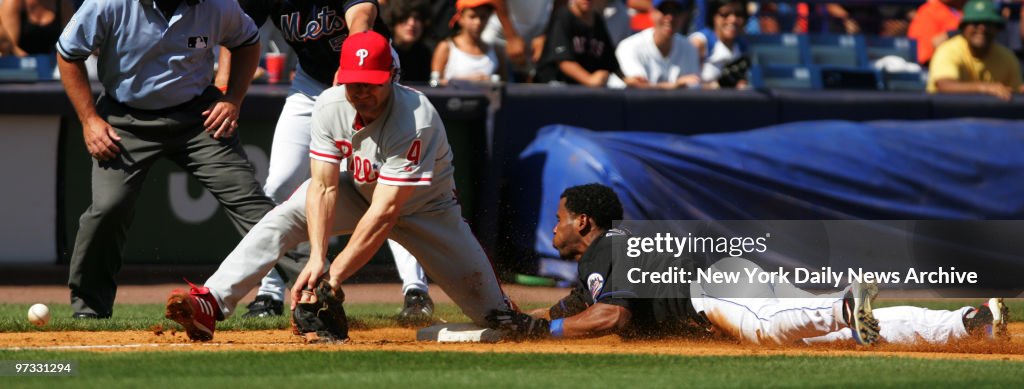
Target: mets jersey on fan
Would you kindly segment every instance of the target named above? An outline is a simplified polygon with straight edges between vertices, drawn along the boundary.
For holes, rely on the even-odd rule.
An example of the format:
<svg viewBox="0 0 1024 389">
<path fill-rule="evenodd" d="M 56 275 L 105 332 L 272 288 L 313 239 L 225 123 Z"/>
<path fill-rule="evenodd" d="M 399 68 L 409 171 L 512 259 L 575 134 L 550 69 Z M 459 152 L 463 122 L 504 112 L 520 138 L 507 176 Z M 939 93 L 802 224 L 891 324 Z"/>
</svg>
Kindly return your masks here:
<svg viewBox="0 0 1024 389">
<path fill-rule="evenodd" d="M 347 99 L 344 85 L 331 88 L 322 93 L 313 108 L 311 135 L 310 158 L 336 164 L 347 158 L 348 168 L 356 187 L 367 202 L 371 201 L 374 188 L 378 183 L 399 186 L 420 186 L 402 208 L 401 215 L 449 208 L 456 204 L 452 161 L 453 157 L 440 116 L 424 94 L 398 84 L 393 84 L 393 91 L 383 114 L 371 123 L 365 124 Z"/>
</svg>

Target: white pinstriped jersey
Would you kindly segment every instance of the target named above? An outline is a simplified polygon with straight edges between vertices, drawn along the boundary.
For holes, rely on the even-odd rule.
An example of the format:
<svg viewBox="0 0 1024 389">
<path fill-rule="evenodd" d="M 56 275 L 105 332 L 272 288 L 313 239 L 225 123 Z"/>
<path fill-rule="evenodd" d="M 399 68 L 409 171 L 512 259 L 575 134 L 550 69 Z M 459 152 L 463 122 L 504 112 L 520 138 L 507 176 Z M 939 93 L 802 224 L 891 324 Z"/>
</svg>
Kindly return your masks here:
<svg viewBox="0 0 1024 389">
<path fill-rule="evenodd" d="M 346 159 L 356 187 L 367 202 L 371 201 L 374 188 L 378 183 L 399 186 L 420 186 L 402 208 L 401 215 L 444 209 L 456 205 L 452 160 L 453 156 L 441 118 L 426 96 L 419 92 L 399 84 L 394 84 L 393 92 L 384 113 L 373 122 L 365 126 L 352 105 L 347 100 L 344 85 L 331 88 L 322 93 L 313 108 L 310 151 L 310 158 L 336 164 Z"/>
</svg>

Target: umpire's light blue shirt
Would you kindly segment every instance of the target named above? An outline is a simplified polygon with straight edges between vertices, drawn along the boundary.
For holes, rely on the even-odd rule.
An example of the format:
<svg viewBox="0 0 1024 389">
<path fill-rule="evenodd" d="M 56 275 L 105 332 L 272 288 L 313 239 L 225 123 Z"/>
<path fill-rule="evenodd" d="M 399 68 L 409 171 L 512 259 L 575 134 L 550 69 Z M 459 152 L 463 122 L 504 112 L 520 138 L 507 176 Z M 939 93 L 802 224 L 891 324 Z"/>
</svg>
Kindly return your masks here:
<svg viewBox="0 0 1024 389">
<path fill-rule="evenodd" d="M 183 0 L 168 22 L 152 0 L 87 0 L 70 20 L 57 43 L 57 52 L 67 60 L 85 59 L 95 50 L 99 49 L 98 74 L 107 94 L 117 100 L 134 108 L 151 110 L 171 107 L 188 101 L 198 96 L 211 84 L 215 58 L 213 50 L 218 44 L 230 49 L 258 43 L 258 29 L 250 18 L 242 12 L 236 0 Z"/>
</svg>

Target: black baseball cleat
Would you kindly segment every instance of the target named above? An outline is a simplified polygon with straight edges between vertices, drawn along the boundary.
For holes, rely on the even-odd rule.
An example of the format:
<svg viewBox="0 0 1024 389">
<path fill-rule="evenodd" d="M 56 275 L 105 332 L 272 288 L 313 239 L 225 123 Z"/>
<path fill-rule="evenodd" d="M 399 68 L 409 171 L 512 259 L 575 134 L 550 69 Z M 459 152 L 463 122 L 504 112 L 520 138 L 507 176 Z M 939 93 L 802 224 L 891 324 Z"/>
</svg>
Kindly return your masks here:
<svg viewBox="0 0 1024 389">
<path fill-rule="evenodd" d="M 855 341 L 861 345 L 866 345 L 873 344 L 878 340 L 880 328 L 878 320 L 873 316 L 871 304 L 878 292 L 878 286 L 874 283 L 854 283 L 850 291 L 847 296 L 843 301 L 843 317 L 852 332 Z"/>
<path fill-rule="evenodd" d="M 283 316 L 283 301 L 274 300 L 270 295 L 259 295 L 247 306 L 248 312 L 243 315 L 243 317 L 252 318 L 259 318 L 279 316 Z"/>
<path fill-rule="evenodd" d="M 412 290 L 405 294 L 403 310 L 398 314 L 397 320 L 400 325 L 407 326 L 416 326 L 430 324 L 432 321 L 432 317 L 434 310 L 434 304 L 427 292 L 416 290 Z"/>
</svg>

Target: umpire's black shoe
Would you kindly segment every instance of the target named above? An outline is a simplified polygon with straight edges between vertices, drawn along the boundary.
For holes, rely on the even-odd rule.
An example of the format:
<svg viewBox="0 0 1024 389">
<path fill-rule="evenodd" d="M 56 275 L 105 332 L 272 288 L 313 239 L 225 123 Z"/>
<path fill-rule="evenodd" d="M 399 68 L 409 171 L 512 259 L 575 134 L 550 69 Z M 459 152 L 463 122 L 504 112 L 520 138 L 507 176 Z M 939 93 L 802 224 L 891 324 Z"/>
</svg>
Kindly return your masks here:
<svg viewBox="0 0 1024 389">
<path fill-rule="evenodd" d="M 75 312 L 72 316 L 73 319 L 105 319 L 111 316 L 102 316 L 96 313 L 90 312 Z"/>
<path fill-rule="evenodd" d="M 258 295 L 253 302 L 247 306 L 248 312 L 243 315 L 243 317 L 253 317 L 260 318 L 264 317 L 281 316 L 283 313 L 283 301 L 274 300 L 270 295 Z"/>
<path fill-rule="evenodd" d="M 430 324 L 432 321 L 432 317 L 434 310 L 434 304 L 427 292 L 416 290 L 412 290 L 405 294 L 403 310 L 399 313 L 397 320 L 399 324 L 405 326 L 414 326 Z"/>
</svg>

